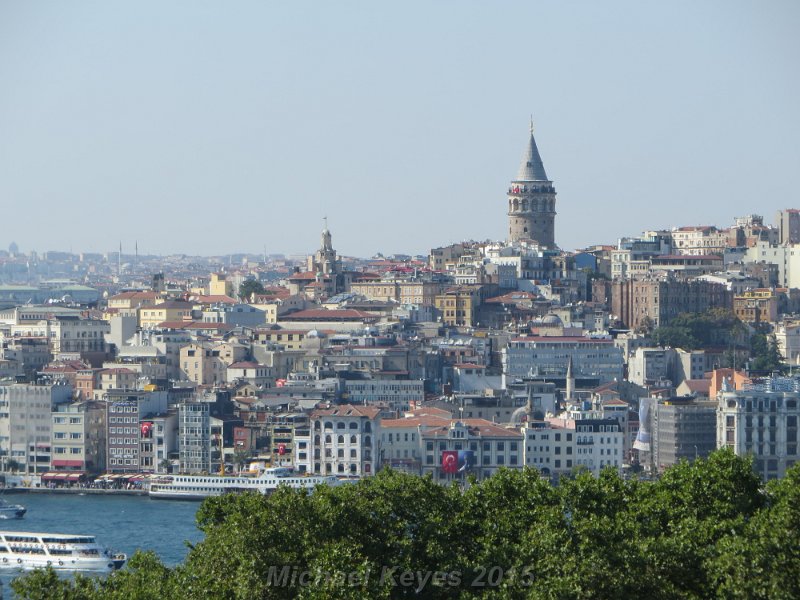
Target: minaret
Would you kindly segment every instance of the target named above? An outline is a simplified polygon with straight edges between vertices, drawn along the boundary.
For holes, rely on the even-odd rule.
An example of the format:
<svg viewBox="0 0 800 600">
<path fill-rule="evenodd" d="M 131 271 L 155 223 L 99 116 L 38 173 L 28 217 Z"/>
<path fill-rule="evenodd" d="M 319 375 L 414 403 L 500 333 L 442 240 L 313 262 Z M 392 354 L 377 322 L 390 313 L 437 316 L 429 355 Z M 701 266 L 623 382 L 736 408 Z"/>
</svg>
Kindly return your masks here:
<svg viewBox="0 0 800 600">
<path fill-rule="evenodd" d="M 534 240 L 542 247 L 556 248 L 554 237 L 555 201 L 556 193 L 552 183 L 547 177 L 534 137 L 533 121 L 531 119 L 530 136 L 516 179 L 512 181 L 508 191 L 509 243 L 513 244 L 521 240 Z"/>
<path fill-rule="evenodd" d="M 571 355 L 568 359 L 566 376 L 565 391 L 565 400 L 568 401 L 573 400 L 575 384 L 575 380 L 573 372 L 573 364 Z"/>
</svg>

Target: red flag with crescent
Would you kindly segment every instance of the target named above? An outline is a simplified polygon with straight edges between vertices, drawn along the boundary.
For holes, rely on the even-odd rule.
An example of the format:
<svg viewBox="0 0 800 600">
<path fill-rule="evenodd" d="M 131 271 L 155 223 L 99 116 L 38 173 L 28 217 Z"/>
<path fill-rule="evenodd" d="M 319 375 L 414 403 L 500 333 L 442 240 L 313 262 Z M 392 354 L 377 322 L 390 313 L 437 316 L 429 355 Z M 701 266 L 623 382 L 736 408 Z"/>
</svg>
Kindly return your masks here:
<svg viewBox="0 0 800 600">
<path fill-rule="evenodd" d="M 442 471 L 445 473 L 458 473 L 458 451 L 442 451 Z"/>
</svg>

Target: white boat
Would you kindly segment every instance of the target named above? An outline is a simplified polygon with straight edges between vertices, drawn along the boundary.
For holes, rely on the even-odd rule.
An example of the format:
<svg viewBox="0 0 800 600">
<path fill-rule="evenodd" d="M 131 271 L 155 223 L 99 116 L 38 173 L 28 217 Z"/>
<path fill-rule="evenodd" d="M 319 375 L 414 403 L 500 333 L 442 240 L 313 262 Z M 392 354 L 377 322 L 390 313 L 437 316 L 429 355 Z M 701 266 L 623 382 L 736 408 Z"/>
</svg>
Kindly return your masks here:
<svg viewBox="0 0 800 600">
<path fill-rule="evenodd" d="M 126 561 L 126 555 L 114 553 L 98 544 L 94 536 L 48 533 L 39 533 L 15 531 L 0 531 L 0 569 L 20 569 L 27 570 L 48 567 L 62 571 L 82 571 L 107 572 L 121 567 Z"/>
<path fill-rule="evenodd" d="M 201 499 L 224 494 L 254 491 L 263 494 L 273 493 L 281 484 L 296 489 L 311 489 L 320 484 L 335 486 L 342 482 L 335 476 L 313 476 L 294 473 L 294 469 L 287 467 L 275 467 L 266 469 L 256 476 L 170 475 L 161 476 L 150 480 L 149 495 L 154 498 L 173 499 Z"/>
<path fill-rule="evenodd" d="M 8 503 L 4 498 L 0 498 L 0 519 L 22 518 L 26 512 L 27 508 L 21 505 Z"/>
</svg>

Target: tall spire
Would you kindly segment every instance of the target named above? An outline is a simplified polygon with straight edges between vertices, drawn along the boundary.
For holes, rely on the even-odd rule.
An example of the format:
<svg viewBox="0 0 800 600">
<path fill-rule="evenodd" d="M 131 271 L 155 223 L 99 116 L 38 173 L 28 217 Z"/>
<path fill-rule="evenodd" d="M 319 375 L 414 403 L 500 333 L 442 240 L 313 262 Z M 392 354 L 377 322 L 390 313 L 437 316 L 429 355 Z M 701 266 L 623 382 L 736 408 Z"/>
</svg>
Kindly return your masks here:
<svg viewBox="0 0 800 600">
<path fill-rule="evenodd" d="M 516 180 L 517 181 L 549 181 L 546 174 L 535 140 L 534 133 L 534 124 L 532 115 L 531 114 L 530 127 L 530 136 L 529 141 L 525 149 Z"/>
<path fill-rule="evenodd" d="M 575 384 L 575 380 L 573 370 L 573 363 L 571 354 L 568 358 L 566 377 L 565 394 L 567 402 L 568 401 L 573 399 Z"/>
</svg>

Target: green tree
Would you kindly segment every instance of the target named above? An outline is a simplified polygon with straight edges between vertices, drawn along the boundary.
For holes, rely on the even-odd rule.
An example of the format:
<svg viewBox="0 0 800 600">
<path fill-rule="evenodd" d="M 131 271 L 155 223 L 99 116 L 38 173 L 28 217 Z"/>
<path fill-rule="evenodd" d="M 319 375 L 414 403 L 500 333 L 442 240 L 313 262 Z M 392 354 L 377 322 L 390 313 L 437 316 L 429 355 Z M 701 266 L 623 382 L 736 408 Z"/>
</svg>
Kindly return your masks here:
<svg viewBox="0 0 800 600">
<path fill-rule="evenodd" d="M 253 294 L 259 295 L 264 294 L 265 291 L 263 285 L 258 280 L 252 279 L 247 279 L 241 283 L 238 292 L 239 298 L 243 301 L 247 301 L 251 298 Z"/>
<path fill-rule="evenodd" d="M 767 374 L 774 372 L 784 373 L 787 368 L 783 360 L 777 340 L 774 335 L 768 336 L 758 333 L 751 336 L 751 370 L 760 373 Z"/>
<path fill-rule="evenodd" d="M 137 553 L 126 568 L 103 579 L 62 580 L 49 570 L 28 573 L 12 583 L 18 598 L 184 598 L 188 599 L 323 598 L 523 599 L 690 598 L 800 598 L 800 465 L 791 470 L 785 480 L 764 486 L 752 469 L 752 462 L 723 449 L 704 460 L 679 463 L 656 481 L 623 480 L 612 468 L 595 477 L 585 470 L 553 486 L 534 469 L 501 470 L 484 481 L 442 486 L 429 477 L 418 477 L 387 470 L 353 484 L 318 488 L 312 493 L 282 487 L 269 497 L 253 494 L 231 495 L 207 499 L 197 512 L 197 522 L 206 539 L 191 548 L 184 563 L 170 570 L 149 553 Z M 296 579 L 301 573 L 312 574 L 302 586 Z M 449 575 L 431 580 L 434 571 Z"/>
</svg>

